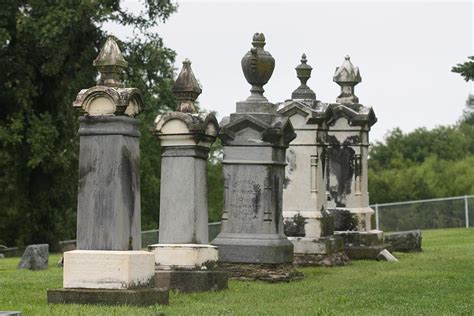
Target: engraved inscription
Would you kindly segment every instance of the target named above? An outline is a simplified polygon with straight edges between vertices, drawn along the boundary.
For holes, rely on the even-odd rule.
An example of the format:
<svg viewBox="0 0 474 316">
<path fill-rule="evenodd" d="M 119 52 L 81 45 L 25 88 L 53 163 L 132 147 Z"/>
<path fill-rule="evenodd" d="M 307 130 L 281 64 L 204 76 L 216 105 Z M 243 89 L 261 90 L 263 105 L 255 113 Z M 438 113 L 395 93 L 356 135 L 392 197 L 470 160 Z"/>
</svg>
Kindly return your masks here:
<svg viewBox="0 0 474 316">
<path fill-rule="evenodd" d="M 253 230 L 255 224 L 257 224 L 262 202 L 262 192 L 261 185 L 252 180 L 246 179 L 231 181 L 229 189 L 230 195 L 228 209 L 232 210 L 233 217 L 237 218 L 241 224 L 241 230 L 248 232 Z"/>
</svg>

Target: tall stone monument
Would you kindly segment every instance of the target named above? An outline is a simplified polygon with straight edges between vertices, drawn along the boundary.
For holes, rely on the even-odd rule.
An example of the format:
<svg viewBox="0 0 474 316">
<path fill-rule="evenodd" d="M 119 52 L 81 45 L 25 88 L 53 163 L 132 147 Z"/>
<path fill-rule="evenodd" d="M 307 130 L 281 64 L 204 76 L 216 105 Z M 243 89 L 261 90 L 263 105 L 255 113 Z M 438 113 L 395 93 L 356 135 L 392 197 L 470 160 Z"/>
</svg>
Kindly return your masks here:
<svg viewBox="0 0 474 316">
<path fill-rule="evenodd" d="M 80 126 L 79 181 L 77 219 L 77 250 L 64 253 L 64 268 L 63 289 L 48 290 L 48 303 L 122 304 L 143 305 L 152 305 L 158 303 L 168 303 L 168 289 L 158 289 L 154 287 L 154 257 L 152 253 L 141 251 L 139 156 L 139 121 L 133 117 L 142 109 L 142 100 L 139 90 L 132 88 L 125 88 L 121 80 L 121 74 L 128 65 L 113 37 L 109 37 L 94 62 L 100 73 L 97 86 L 80 91 L 73 105 L 84 114 L 79 119 Z"/>
<path fill-rule="evenodd" d="M 285 154 L 289 143 L 295 136 L 290 120 L 276 113 L 277 107 L 263 96 L 263 87 L 268 81 L 273 73 L 275 62 L 270 53 L 264 50 L 265 38 L 262 33 L 256 33 L 253 37 L 252 47 L 243 58 L 241 63 L 245 78 L 251 86 L 251 94 L 245 101 L 237 102 L 236 111 L 222 121 L 220 135 L 224 148 L 223 168 L 224 184 L 224 206 L 221 232 L 211 243 L 219 247 L 219 260 L 226 263 L 272 264 L 291 263 L 293 258 L 293 246 L 283 233 L 282 200 L 286 163 Z"/>
<path fill-rule="evenodd" d="M 331 105 L 333 114 L 329 121 L 328 144 L 327 189 L 329 196 L 328 207 L 335 216 L 335 229 L 345 240 L 347 254 L 352 258 L 374 258 L 386 246 L 382 244 L 383 236 L 381 231 L 372 230 L 371 217 L 374 212 L 369 206 L 368 179 L 368 162 L 369 132 L 371 127 L 377 120 L 373 109 L 360 104 L 358 98 L 354 92 L 354 88 L 361 80 L 359 69 L 352 64 L 349 56 L 346 56 L 342 65 L 336 68 L 333 80 L 341 87 L 341 92 L 337 99 L 337 103 Z"/>
<path fill-rule="evenodd" d="M 184 292 L 193 292 L 223 289 L 227 288 L 227 275 L 223 272 L 212 270 L 218 259 L 218 248 L 208 244 L 208 236 L 207 163 L 210 145 L 214 142 L 218 132 L 218 122 L 213 114 L 202 115 L 198 113 L 194 103 L 202 91 L 192 71 L 190 60 L 185 60 L 181 71 L 173 87 L 173 91 L 178 102 L 176 111 L 160 115 L 156 118 L 153 132 L 159 140 L 162 148 L 161 163 L 161 181 L 160 202 L 159 243 L 148 247 L 155 254 L 156 273 L 155 281 L 159 286 L 164 286 Z"/>
<path fill-rule="evenodd" d="M 326 184 L 326 168 L 328 121 L 332 116 L 331 108 L 326 104 L 316 100 L 316 94 L 306 84 L 311 76 L 312 67 L 307 64 L 306 54 L 303 54 L 300 65 L 296 67 L 297 76 L 300 81 L 300 85 L 292 94 L 291 99 L 282 103 L 282 107 L 277 113 L 288 117 L 294 127 L 297 136 L 290 144 L 286 157 L 287 162 L 286 173 L 283 195 L 283 214 L 285 221 L 285 233 L 294 246 L 295 263 L 301 265 L 341 265 L 348 261 L 343 251 L 343 238 L 334 235 L 334 219 L 327 211 Z"/>
</svg>

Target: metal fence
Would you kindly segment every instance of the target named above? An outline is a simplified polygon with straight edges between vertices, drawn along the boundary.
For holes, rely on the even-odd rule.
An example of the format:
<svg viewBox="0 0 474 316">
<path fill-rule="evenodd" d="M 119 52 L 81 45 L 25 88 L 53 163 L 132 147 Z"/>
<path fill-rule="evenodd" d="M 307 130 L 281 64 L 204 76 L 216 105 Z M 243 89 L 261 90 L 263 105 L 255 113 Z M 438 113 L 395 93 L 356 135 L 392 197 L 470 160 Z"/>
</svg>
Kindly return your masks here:
<svg viewBox="0 0 474 316">
<path fill-rule="evenodd" d="M 399 231 L 415 229 L 434 229 L 441 228 L 470 227 L 474 222 L 474 195 L 420 200 L 378 204 L 370 205 L 375 211 L 375 228 L 385 231 Z"/>
<path fill-rule="evenodd" d="M 153 230 L 141 231 L 142 241 L 142 248 L 147 248 L 148 245 L 156 244 L 159 243 L 159 232 L 158 228 Z M 209 241 L 211 241 L 217 236 L 220 231 L 220 227 L 221 223 L 219 222 L 208 223 L 208 229 Z"/>
</svg>

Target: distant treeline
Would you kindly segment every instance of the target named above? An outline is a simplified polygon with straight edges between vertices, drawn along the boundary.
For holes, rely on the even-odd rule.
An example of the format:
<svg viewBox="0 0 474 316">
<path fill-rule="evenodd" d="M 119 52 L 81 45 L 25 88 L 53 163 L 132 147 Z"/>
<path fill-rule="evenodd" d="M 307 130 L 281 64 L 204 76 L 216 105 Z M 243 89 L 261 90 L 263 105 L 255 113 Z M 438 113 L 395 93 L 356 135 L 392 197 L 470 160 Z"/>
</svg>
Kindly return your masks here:
<svg viewBox="0 0 474 316">
<path fill-rule="evenodd" d="M 450 126 L 439 126 L 431 130 L 424 128 L 419 128 L 409 133 L 404 133 L 399 129 L 395 129 L 388 134 L 384 142 L 378 142 L 372 145 L 369 153 L 369 188 L 371 204 L 390 202 L 454 196 L 469 194 L 474 194 L 474 114 L 467 109 L 464 115 L 457 124 Z"/>
</svg>

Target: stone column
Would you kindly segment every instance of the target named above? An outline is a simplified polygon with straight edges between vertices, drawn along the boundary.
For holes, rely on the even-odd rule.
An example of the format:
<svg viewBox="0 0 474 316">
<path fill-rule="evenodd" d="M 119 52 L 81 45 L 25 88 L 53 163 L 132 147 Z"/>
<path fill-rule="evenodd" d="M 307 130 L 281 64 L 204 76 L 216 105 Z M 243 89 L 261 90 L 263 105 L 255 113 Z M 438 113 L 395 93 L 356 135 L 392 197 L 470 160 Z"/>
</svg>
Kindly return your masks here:
<svg viewBox="0 0 474 316">
<path fill-rule="evenodd" d="M 227 275 L 212 269 L 218 259 L 217 247 L 208 245 L 208 235 L 207 162 L 210 145 L 214 142 L 218 132 L 218 122 L 213 114 L 198 114 L 194 103 L 197 97 L 201 94 L 201 90 L 191 68 L 190 60 L 185 60 L 181 71 L 173 87 L 174 93 L 178 102 L 176 111 L 161 115 L 156 118 L 153 131 L 159 140 L 162 148 L 161 165 L 159 244 L 150 245 L 149 249 L 155 254 L 156 274 L 155 280 L 157 284 L 184 292 L 192 292 L 214 290 L 227 288 Z"/>
<path fill-rule="evenodd" d="M 337 68 L 333 79 L 341 88 L 341 93 L 337 98 L 337 104 L 330 104 L 333 114 L 329 120 L 328 145 L 328 151 L 327 188 L 329 196 L 328 207 L 335 216 L 335 228 L 339 235 L 344 236 L 346 246 L 345 251 L 352 259 L 365 258 L 371 258 L 375 259 L 377 254 L 384 249 L 382 232 L 373 230 L 371 226 L 371 218 L 374 211 L 369 207 L 368 186 L 368 172 L 367 165 L 370 128 L 377 120 L 373 109 L 360 104 L 358 98 L 354 92 L 354 88 L 361 80 L 359 69 L 352 64 L 348 55 L 342 65 Z"/>
<path fill-rule="evenodd" d="M 94 62 L 101 74 L 97 86 L 80 91 L 73 105 L 83 113 L 79 120 L 80 124 L 79 181 L 77 219 L 77 250 L 64 253 L 64 289 L 48 290 L 48 303 L 59 303 L 117 304 L 150 305 L 158 303 L 168 303 L 168 290 L 154 288 L 154 255 L 141 250 L 139 163 L 139 121 L 133 117 L 138 114 L 143 104 L 140 92 L 133 88 L 125 88 L 121 80 L 121 75 L 127 64 L 113 38 L 109 37 Z"/>
<path fill-rule="evenodd" d="M 305 84 L 311 75 L 312 67 L 307 64 L 306 54 L 303 54 L 300 65 L 296 67 L 297 76 L 301 82 L 300 86 L 292 93 L 292 98 L 282 103 L 282 108 L 277 112 L 289 118 L 298 136 L 290 144 L 287 154 L 287 162 L 285 184 L 283 194 L 283 214 L 285 221 L 285 233 L 294 246 L 295 263 L 303 265 L 330 265 L 343 264 L 347 259 L 343 252 L 343 241 L 341 237 L 334 236 L 334 219 L 327 211 L 326 184 L 326 162 L 327 146 L 326 142 L 328 129 L 327 122 L 331 117 L 332 113 L 327 104 L 316 100 L 316 94 Z"/>
<path fill-rule="evenodd" d="M 268 101 L 263 95 L 263 87 L 271 77 L 275 63 L 273 57 L 264 48 L 266 39 L 262 33 L 256 33 L 253 38 L 253 48 L 242 58 L 242 67 L 246 80 L 252 85 L 251 94 L 245 101 L 237 102 L 236 112 L 223 119 L 219 136 L 224 146 L 223 172 L 224 180 L 224 206 L 221 232 L 211 243 L 219 247 L 219 261 L 234 263 L 259 263 L 276 264 L 293 262 L 293 247 L 284 234 L 282 212 L 282 194 L 286 161 L 285 154 L 289 143 L 295 136 L 290 120 L 276 113 L 276 106 Z"/>
</svg>

